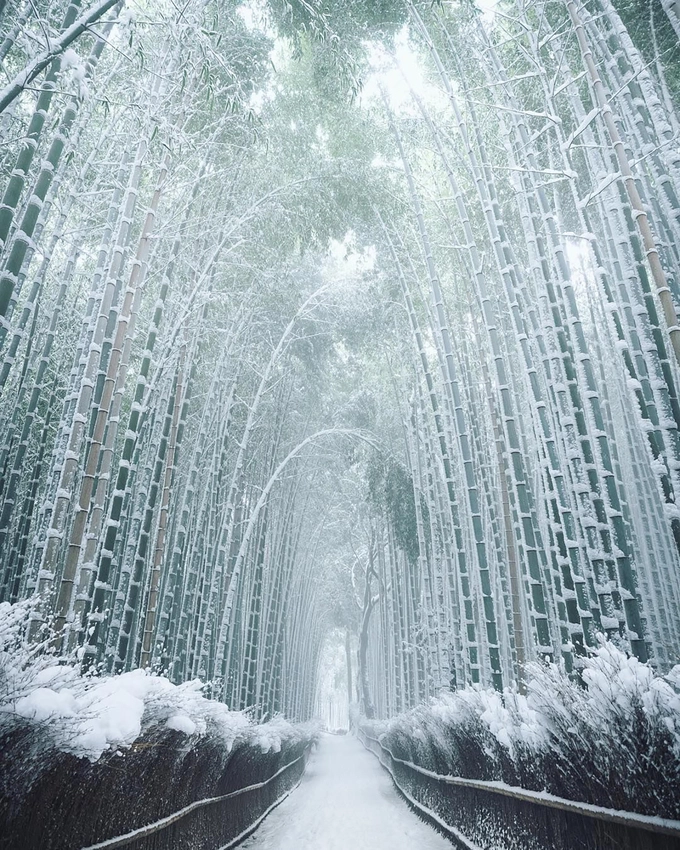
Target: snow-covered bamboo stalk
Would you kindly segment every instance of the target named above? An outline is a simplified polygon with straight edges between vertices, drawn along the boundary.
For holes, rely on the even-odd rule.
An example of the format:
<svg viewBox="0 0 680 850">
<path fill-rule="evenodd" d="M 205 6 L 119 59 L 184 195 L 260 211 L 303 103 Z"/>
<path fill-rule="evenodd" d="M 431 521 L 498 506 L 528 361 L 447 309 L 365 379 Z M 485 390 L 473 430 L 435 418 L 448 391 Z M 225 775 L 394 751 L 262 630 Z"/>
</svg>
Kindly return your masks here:
<svg viewBox="0 0 680 850">
<path fill-rule="evenodd" d="M 635 180 L 622 138 L 619 133 L 610 101 L 593 58 L 593 54 L 587 39 L 584 26 L 574 0 L 565 0 L 575 30 L 582 56 L 590 77 L 595 98 L 600 110 L 617 159 L 634 218 L 641 234 L 645 253 L 654 281 L 676 361 L 680 365 L 680 327 L 665 272 L 661 263 L 653 234 Z"/>
</svg>

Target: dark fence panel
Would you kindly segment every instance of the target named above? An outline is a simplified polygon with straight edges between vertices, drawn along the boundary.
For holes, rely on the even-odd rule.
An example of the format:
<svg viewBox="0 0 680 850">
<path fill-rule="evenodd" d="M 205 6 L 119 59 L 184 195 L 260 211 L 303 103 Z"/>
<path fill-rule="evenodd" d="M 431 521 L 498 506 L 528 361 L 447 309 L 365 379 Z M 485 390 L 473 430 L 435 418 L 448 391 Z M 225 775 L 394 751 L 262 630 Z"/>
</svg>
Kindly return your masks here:
<svg viewBox="0 0 680 850">
<path fill-rule="evenodd" d="M 254 830 L 269 812 L 287 797 L 299 782 L 303 775 L 309 751 L 308 747 L 300 756 L 284 765 L 269 778 L 259 783 L 242 788 L 223 796 L 198 801 L 154 823 L 149 824 L 133 832 L 91 845 L 83 850 L 113 850 L 122 846 L 130 850 L 170 850 L 225 850 L 238 844 Z"/>
<path fill-rule="evenodd" d="M 455 845 L 466 850 L 680 850 L 680 823 L 604 809 L 500 784 L 438 775 L 396 757 L 376 738 L 359 729 L 358 736 L 365 747 L 375 754 L 392 777 L 396 786 L 412 807 L 447 835 Z"/>
</svg>

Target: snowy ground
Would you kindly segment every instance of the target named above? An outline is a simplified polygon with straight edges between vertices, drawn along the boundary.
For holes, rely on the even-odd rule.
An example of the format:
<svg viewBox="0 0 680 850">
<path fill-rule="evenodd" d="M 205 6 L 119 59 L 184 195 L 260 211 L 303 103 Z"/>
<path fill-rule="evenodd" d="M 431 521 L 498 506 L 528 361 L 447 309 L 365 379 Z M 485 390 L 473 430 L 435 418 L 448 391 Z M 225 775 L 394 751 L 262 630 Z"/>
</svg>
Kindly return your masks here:
<svg viewBox="0 0 680 850">
<path fill-rule="evenodd" d="M 241 846 L 246 850 L 416 850 L 450 850 L 451 844 L 416 816 L 397 794 L 389 777 L 376 760 L 353 736 L 325 736 L 321 738 L 317 751 L 311 758 L 299 788 L 268 816 L 256 833 Z"/>
</svg>

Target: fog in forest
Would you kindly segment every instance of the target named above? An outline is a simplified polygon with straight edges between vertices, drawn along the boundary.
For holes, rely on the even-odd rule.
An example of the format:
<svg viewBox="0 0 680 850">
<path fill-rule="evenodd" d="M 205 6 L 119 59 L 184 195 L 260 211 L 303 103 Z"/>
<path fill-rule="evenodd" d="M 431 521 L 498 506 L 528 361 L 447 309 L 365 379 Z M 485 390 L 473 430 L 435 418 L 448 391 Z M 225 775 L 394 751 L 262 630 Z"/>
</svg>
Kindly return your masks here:
<svg viewBox="0 0 680 850">
<path fill-rule="evenodd" d="M 680 846 L 680 128 L 680 1 L 660 0 L 0 0 L 0 788 L 0 848 L 188 847 L 324 848 L 481 846 L 503 848 L 672 848 Z M 252 839 L 246 836 L 289 794 Z M 442 835 L 416 821 L 407 804 Z"/>
</svg>

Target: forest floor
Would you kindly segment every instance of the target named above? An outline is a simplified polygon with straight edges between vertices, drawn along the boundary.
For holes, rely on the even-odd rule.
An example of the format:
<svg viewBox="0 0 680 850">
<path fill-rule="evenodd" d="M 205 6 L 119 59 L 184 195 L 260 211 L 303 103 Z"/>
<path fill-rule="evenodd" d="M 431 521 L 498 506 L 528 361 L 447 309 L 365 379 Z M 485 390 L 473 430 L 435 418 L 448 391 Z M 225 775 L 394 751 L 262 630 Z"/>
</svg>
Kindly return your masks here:
<svg viewBox="0 0 680 850">
<path fill-rule="evenodd" d="M 241 846 L 247 850 L 363 850 L 450 850 L 451 844 L 416 816 L 396 792 L 390 778 L 377 761 L 353 736 L 324 735 L 310 760 L 300 786 L 268 816 L 260 828 Z"/>
</svg>

